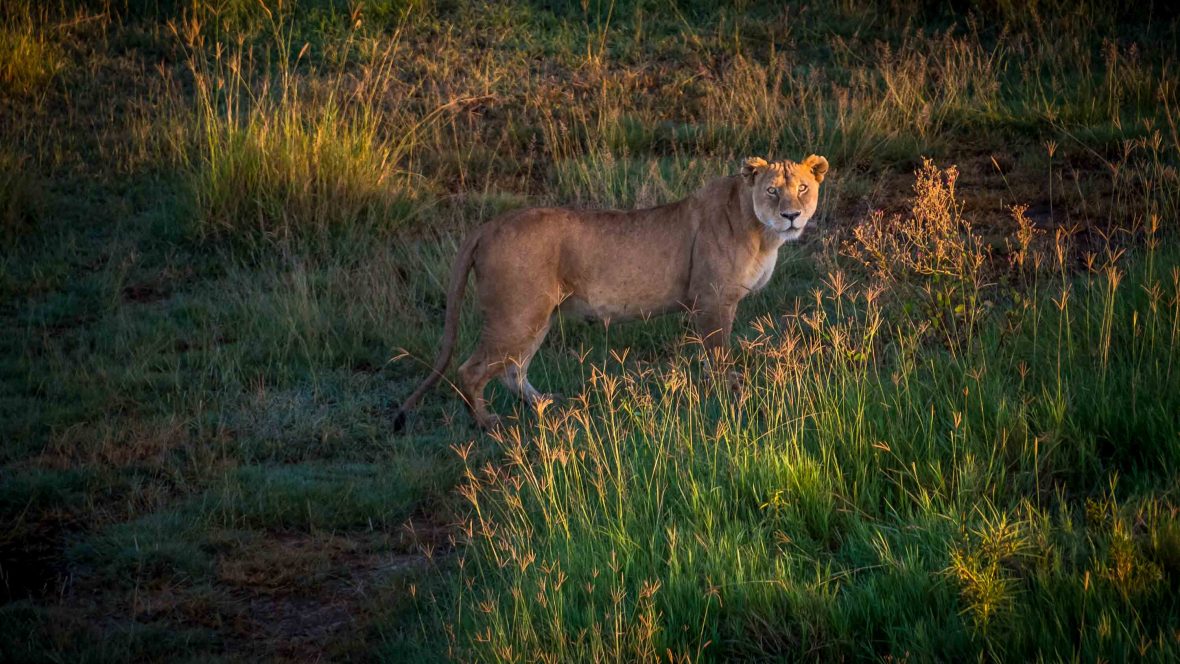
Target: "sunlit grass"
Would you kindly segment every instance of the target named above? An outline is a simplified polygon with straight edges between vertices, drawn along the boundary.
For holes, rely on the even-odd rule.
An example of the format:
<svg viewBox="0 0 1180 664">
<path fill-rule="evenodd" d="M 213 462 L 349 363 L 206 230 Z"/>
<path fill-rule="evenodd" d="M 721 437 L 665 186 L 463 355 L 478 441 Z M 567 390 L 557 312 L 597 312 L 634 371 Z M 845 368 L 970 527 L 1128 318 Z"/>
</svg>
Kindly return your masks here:
<svg viewBox="0 0 1180 664">
<path fill-rule="evenodd" d="M 50 28 L 43 26 L 41 20 L 34 20 L 29 6 L 23 13 L 17 12 L 14 18 L 0 25 L 0 92 L 19 95 L 32 95 L 44 92 L 44 88 L 66 65 L 66 57 L 61 45 L 49 37 Z"/>
<path fill-rule="evenodd" d="M 196 232 L 203 238 L 223 241 L 264 253 L 279 247 L 317 247 L 342 237 L 363 241 L 365 237 L 387 236 L 413 212 L 414 193 L 406 163 L 415 145 L 415 132 L 426 118 L 416 119 L 383 103 L 399 85 L 393 69 L 398 46 L 396 39 L 382 46 L 371 45 L 364 75 L 357 79 L 338 73 L 319 76 L 301 61 L 309 47 L 293 55 L 289 23 L 272 23 L 274 44 L 257 50 L 242 43 L 215 45 L 206 53 L 201 23 L 193 17 L 178 31 L 191 47 L 189 67 L 196 84 L 195 109 L 186 110 L 187 97 L 174 101 L 181 125 L 189 131 L 175 146 L 175 157 L 186 172 L 196 205 Z M 341 58 L 350 58 L 350 42 L 346 42 Z"/>
<path fill-rule="evenodd" d="M 1180 455 L 1176 439 L 1180 404 L 1170 378 L 1180 367 L 1180 284 L 1175 253 L 1152 255 L 1081 278 L 1040 275 L 1047 292 L 1008 313 L 980 320 L 973 334 L 949 345 L 937 313 L 883 297 L 898 285 L 896 275 L 877 276 L 859 284 L 835 273 L 796 312 L 758 319 L 740 354 L 748 384 L 736 397 L 697 372 L 693 352 L 674 356 L 666 365 L 639 370 L 615 363 L 582 367 L 588 381 L 581 392 L 498 437 L 503 461 L 469 467 L 461 491 L 470 504 L 453 608 L 456 653 L 481 660 L 622 661 L 671 656 L 676 661 L 741 658 L 862 658 L 909 652 L 940 659 L 1025 658 L 1050 650 L 1077 658 L 1174 657 L 1177 612 L 1161 567 L 1180 553 L 1156 543 L 1176 528 L 1177 516 L 1164 496 L 1119 504 L 1120 475 L 1148 485 L 1176 477 Z M 914 215 L 958 214 L 953 195 L 936 171 L 920 176 Z M 962 259 L 949 252 L 915 257 L 930 267 L 906 278 L 930 282 Z M 1081 503 L 1072 495 L 1102 495 L 1101 503 Z"/>
</svg>

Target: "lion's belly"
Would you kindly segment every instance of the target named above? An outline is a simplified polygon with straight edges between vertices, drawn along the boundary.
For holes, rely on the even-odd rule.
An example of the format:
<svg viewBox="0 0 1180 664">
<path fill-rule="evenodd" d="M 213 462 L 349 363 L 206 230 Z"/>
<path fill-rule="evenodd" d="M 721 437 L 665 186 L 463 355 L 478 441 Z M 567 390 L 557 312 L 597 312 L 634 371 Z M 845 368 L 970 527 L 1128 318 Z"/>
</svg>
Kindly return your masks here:
<svg viewBox="0 0 1180 664">
<path fill-rule="evenodd" d="M 682 308 L 681 304 L 675 299 L 657 301 L 645 299 L 619 300 L 592 296 L 588 298 L 575 294 L 567 297 L 559 307 L 561 315 L 594 320 L 608 320 L 614 322 L 638 319 L 644 319 L 673 311 Z"/>
<path fill-rule="evenodd" d="M 689 280 L 691 237 L 673 237 L 678 243 L 670 243 L 666 233 L 649 233 L 653 237 L 644 237 L 644 227 L 624 235 L 597 239 L 592 250 L 570 247 L 564 254 L 560 276 L 565 297 L 560 308 L 563 314 L 593 319 L 616 321 L 650 317 L 682 308 Z"/>
</svg>

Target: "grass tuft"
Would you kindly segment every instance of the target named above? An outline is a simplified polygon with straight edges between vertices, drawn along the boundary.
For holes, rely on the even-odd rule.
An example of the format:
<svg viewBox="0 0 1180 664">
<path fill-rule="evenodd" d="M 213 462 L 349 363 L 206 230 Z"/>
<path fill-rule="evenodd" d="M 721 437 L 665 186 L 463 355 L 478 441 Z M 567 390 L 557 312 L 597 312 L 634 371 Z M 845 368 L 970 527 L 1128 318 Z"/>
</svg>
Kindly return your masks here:
<svg viewBox="0 0 1180 664">
<path fill-rule="evenodd" d="M 61 46 L 50 39 L 40 20 L 33 20 L 30 9 L 26 8 L 24 15 L 0 25 L 0 94 L 16 96 L 43 94 L 46 87 L 66 66 L 66 56 Z"/>
<path fill-rule="evenodd" d="M 419 124 L 407 127 L 405 117 L 395 111 L 383 111 L 380 103 L 399 83 L 391 74 L 397 41 L 365 55 L 373 59 L 360 80 L 336 78 L 332 87 L 320 89 L 308 77 L 301 59 L 306 51 L 288 57 L 290 35 L 277 20 L 273 25 L 278 46 L 266 51 L 276 60 L 256 62 L 253 48 L 242 44 L 225 47 L 219 44 L 210 58 L 198 49 L 190 61 L 197 88 L 196 105 L 192 113 L 179 110 L 193 133 L 175 148 L 195 200 L 196 230 L 202 239 L 227 242 L 262 254 L 280 248 L 322 248 L 339 242 L 364 243 L 373 237 L 387 236 L 416 211 L 406 165 Z M 199 23 L 189 23 L 185 37 L 191 42 L 201 39 Z"/>
</svg>

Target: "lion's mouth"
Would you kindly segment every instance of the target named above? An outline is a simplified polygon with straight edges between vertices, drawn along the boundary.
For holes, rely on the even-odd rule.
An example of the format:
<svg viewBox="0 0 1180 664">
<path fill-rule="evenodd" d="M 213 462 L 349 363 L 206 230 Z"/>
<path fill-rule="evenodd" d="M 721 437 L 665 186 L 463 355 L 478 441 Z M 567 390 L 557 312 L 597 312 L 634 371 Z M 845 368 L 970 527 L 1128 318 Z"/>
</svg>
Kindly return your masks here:
<svg viewBox="0 0 1180 664">
<path fill-rule="evenodd" d="M 784 224 L 778 223 L 782 220 L 776 218 L 768 219 L 761 214 L 757 216 L 767 229 L 789 240 L 797 239 L 803 232 L 808 222 L 797 219 L 788 222 Z"/>
</svg>

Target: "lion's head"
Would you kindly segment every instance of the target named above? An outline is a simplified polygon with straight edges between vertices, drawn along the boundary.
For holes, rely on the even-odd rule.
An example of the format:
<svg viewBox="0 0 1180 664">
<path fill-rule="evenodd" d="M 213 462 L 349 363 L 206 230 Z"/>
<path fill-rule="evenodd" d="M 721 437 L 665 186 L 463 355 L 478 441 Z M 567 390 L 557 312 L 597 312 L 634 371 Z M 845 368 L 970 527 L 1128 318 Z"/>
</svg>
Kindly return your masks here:
<svg viewBox="0 0 1180 664">
<path fill-rule="evenodd" d="M 798 163 L 788 160 L 769 162 L 761 158 L 748 158 L 742 166 L 741 173 L 750 190 L 754 211 L 759 221 L 789 242 L 797 241 L 816 210 L 818 200 L 819 186 L 828 170 L 828 161 L 823 156 L 811 155 Z"/>
</svg>

